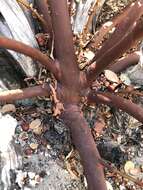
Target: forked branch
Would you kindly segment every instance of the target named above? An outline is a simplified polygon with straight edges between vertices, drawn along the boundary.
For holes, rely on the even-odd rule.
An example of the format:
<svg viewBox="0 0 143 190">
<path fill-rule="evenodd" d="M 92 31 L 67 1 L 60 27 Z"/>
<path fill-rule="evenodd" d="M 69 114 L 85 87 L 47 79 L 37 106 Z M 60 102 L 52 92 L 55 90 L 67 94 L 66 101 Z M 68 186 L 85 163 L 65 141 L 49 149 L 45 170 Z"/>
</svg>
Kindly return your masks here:
<svg viewBox="0 0 143 190">
<path fill-rule="evenodd" d="M 130 8 L 132 5 L 132 3 L 130 4 L 124 8 L 122 12 L 116 16 L 115 17 L 112 21 L 108 21 L 100 27 L 98 31 L 97 31 L 93 37 L 94 38 L 90 41 L 91 42 L 87 44 L 87 47 L 93 50 L 93 51 L 97 51 L 96 50 L 99 46 L 99 45 L 107 34 L 113 29 L 120 23 L 124 20 L 130 10 Z"/>
<path fill-rule="evenodd" d="M 118 58 L 126 51 L 130 48 L 139 40 L 143 37 L 143 21 L 142 17 L 139 21 L 143 11 L 143 1 L 137 1 L 130 9 L 128 13 L 128 17 L 124 19 L 124 22 L 119 23 L 115 30 L 109 39 L 105 42 L 101 48 L 97 53 L 93 59 L 94 63 L 89 66 L 89 67 L 86 74 L 87 78 L 87 82 L 90 84 L 106 67 Z"/>
</svg>

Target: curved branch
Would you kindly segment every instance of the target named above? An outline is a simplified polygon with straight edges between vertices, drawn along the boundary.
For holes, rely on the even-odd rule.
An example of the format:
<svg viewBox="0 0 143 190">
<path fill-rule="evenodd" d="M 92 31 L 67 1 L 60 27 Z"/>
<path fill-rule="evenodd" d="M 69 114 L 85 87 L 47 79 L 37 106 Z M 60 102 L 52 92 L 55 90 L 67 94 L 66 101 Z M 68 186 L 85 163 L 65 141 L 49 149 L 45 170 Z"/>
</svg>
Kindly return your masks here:
<svg viewBox="0 0 143 190">
<path fill-rule="evenodd" d="M 118 58 L 126 51 L 130 48 L 139 40 L 143 37 L 143 26 L 142 28 L 143 23 L 143 19 L 137 20 L 141 17 L 143 9 L 143 1 L 141 0 L 136 2 L 135 2 L 128 13 L 128 17 L 124 19 L 125 20 L 120 23 L 119 23 L 115 31 L 111 36 L 103 45 L 99 51 L 97 53 L 91 62 L 96 61 L 90 65 L 86 73 L 87 81 L 89 84 L 94 80 L 95 80 L 98 75 L 110 64 Z"/>
<path fill-rule="evenodd" d="M 23 89 L 10 90 L 2 92 L 0 92 L 0 101 L 9 102 L 17 100 L 20 100 L 34 97 L 39 96 L 48 96 L 50 93 L 50 88 L 48 84 L 42 84 L 44 85 L 34 86 L 36 87 L 31 87 Z"/>
<path fill-rule="evenodd" d="M 113 95 L 115 94 L 108 93 L 104 93 L 100 92 L 94 93 L 91 92 L 88 96 L 88 103 L 95 103 L 104 104 L 115 107 L 122 110 L 126 112 L 135 118 L 139 121 L 143 123 L 143 108 L 132 102 L 131 101 L 119 96 Z"/>
<path fill-rule="evenodd" d="M 65 109 L 64 113 L 63 113 L 62 117 L 65 123 L 69 128 L 71 132 L 73 142 L 80 154 L 84 169 L 87 180 L 88 185 L 88 189 L 93 190 L 106 190 L 106 188 L 103 170 L 102 166 L 99 163 L 100 156 L 98 152 L 97 148 L 91 133 L 90 129 L 87 124 L 87 123 L 84 118 L 77 105 L 68 105 Z"/>
<path fill-rule="evenodd" d="M 4 37 L 0 37 L 0 47 L 3 48 L 9 49 L 26 55 L 32 58 L 33 59 L 38 61 L 45 66 L 48 70 L 54 74 L 57 79 L 61 78 L 60 77 L 60 73 L 59 68 L 55 63 L 55 61 L 54 61 L 44 54 L 40 52 L 40 51 L 25 44 L 21 42 L 19 42 L 15 40 L 9 39 Z"/>
<path fill-rule="evenodd" d="M 98 48 L 100 43 L 101 43 L 104 38 L 109 32 L 110 31 L 120 23 L 127 15 L 129 11 L 132 4 L 132 3 L 128 5 L 122 10 L 122 12 L 116 16 L 115 17 L 112 21 L 108 21 L 101 26 L 97 32 L 93 37 L 93 39 L 85 46 L 88 48 L 92 50 L 93 51 L 94 51 Z"/>
<path fill-rule="evenodd" d="M 108 66 L 108 69 L 111 70 L 116 73 L 122 72 L 122 71 L 131 66 L 136 65 L 139 61 L 139 56 L 140 58 L 139 52 L 136 52 L 129 54 L 127 57 L 119 59 L 116 63 L 113 64 Z"/>
</svg>

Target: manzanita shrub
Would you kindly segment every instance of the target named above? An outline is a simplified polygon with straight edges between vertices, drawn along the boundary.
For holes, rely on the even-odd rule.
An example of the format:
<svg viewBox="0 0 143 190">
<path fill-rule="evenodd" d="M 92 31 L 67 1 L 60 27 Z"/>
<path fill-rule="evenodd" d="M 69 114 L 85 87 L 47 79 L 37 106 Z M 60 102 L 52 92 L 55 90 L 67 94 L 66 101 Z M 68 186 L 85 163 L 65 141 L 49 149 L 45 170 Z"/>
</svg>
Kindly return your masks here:
<svg viewBox="0 0 143 190">
<path fill-rule="evenodd" d="M 50 35 L 49 47 L 53 45 L 53 51 L 54 59 L 42 53 L 38 49 L 34 49 L 20 42 L 15 41 L 11 39 L 0 37 L 0 47 L 12 50 L 26 55 L 39 62 L 47 68 L 53 75 L 57 84 L 53 87 L 51 84 L 45 83 L 41 85 L 24 89 L 12 90 L 0 93 L 0 100 L 4 102 L 14 101 L 20 99 L 30 98 L 36 96 L 48 96 L 52 93 L 56 109 L 58 110 L 63 121 L 70 130 L 73 143 L 80 154 L 84 170 L 88 185 L 88 189 L 93 190 L 106 190 L 103 167 L 100 161 L 100 156 L 98 151 L 90 129 L 83 115 L 80 105 L 83 100 L 86 101 L 86 105 L 93 104 L 106 104 L 120 109 L 128 113 L 141 122 L 143 122 L 143 108 L 142 108 L 129 100 L 117 95 L 113 92 L 102 92 L 91 88 L 93 83 L 102 72 L 107 68 L 118 72 L 130 65 L 138 62 L 139 56 L 135 54 L 130 55 L 122 61 L 117 62 L 111 66 L 110 65 L 116 61 L 119 57 L 140 40 L 143 38 L 143 21 L 142 17 L 143 11 L 143 0 L 138 0 L 126 7 L 120 15 L 116 16 L 109 25 L 102 25 L 94 38 L 82 48 L 88 48 L 96 51 L 93 59 L 88 64 L 84 70 L 80 70 L 77 61 L 73 39 L 73 35 L 69 12 L 69 6 L 72 1 L 62 0 L 48 0 L 48 2 L 41 0 L 37 2 L 39 11 L 44 15 L 44 22 L 42 22 L 43 30 Z M 99 49 L 97 49 L 99 42 L 101 42 L 106 34 L 114 28 L 114 30 L 107 40 L 102 45 Z M 53 39 L 54 43 L 51 43 Z"/>
</svg>

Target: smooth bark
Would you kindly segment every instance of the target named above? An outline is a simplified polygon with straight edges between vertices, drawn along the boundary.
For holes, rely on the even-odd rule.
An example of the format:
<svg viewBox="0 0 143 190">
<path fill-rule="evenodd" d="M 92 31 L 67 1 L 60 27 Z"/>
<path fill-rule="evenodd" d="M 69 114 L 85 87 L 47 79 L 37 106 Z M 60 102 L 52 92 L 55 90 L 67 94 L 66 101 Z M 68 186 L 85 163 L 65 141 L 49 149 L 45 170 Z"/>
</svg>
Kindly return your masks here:
<svg viewBox="0 0 143 190">
<path fill-rule="evenodd" d="M 100 156 L 98 152 L 97 148 L 91 133 L 90 129 L 87 124 L 84 117 L 83 117 L 82 113 L 78 107 L 79 106 L 73 105 L 69 105 L 65 107 L 65 110 L 62 116 L 63 119 L 65 123 L 69 128 L 71 132 L 73 142 L 75 146 L 79 152 L 84 169 L 87 180 L 89 190 L 106 190 L 106 186 L 104 178 L 103 168 L 100 164 L 99 162 Z"/>
<path fill-rule="evenodd" d="M 93 93 L 91 92 L 88 96 L 88 101 L 89 103 L 104 104 L 115 107 L 122 110 L 126 112 L 138 120 L 138 121 L 143 122 L 143 108 L 140 106 L 136 104 L 131 101 L 124 98 L 116 95 L 114 94 L 103 92 L 104 93 L 100 92 Z"/>
</svg>

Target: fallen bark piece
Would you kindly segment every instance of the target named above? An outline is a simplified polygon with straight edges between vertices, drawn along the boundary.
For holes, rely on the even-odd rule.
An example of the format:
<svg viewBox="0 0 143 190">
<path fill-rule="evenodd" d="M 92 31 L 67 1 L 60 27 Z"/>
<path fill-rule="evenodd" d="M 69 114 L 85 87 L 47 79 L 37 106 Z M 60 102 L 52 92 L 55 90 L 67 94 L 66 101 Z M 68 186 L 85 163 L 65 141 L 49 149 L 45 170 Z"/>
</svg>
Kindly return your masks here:
<svg viewBox="0 0 143 190">
<path fill-rule="evenodd" d="M 76 10 L 77 8 L 75 19 L 74 17 L 73 28 L 74 34 L 80 34 L 84 31 L 85 27 L 89 27 L 85 25 L 88 25 L 88 21 L 90 16 L 92 15 L 92 19 L 89 21 L 93 22 L 92 21 L 94 14 L 97 18 L 98 16 L 100 11 L 105 1 L 106 0 L 89 0 L 83 1 L 84 0 L 77 2 L 76 3 Z M 91 28 L 91 25 L 90 26 Z"/>
<path fill-rule="evenodd" d="M 11 184 L 10 178 L 11 180 L 10 171 L 11 171 L 18 168 L 19 166 L 20 168 L 22 164 L 21 155 L 18 154 L 18 150 L 15 149 L 14 142 L 12 141 L 14 136 L 16 127 L 18 123 L 13 117 L 9 115 L 4 115 L 6 116 L 0 116 L 0 152 L 1 152 L 0 156 L 1 162 L 1 166 L 0 170 L 1 176 L 0 187 L 1 187 L 7 190 L 8 189 L 10 188 Z"/>
<path fill-rule="evenodd" d="M 5 24 L 3 24 L 3 28 L 5 27 L 4 31 L 0 29 L 2 35 L 8 37 L 8 38 L 12 38 L 18 41 L 20 41 L 24 43 L 33 47 L 38 48 L 38 45 L 36 41 L 34 32 L 33 32 L 29 23 L 24 13 L 19 5 L 16 0 L 10 0 L 4 1 L 6 0 L 1 0 L 0 3 L 0 11 L 3 17 L 4 18 L 1 17 L 2 21 L 4 19 Z M 34 64 L 32 59 L 16 52 L 14 52 L 10 50 L 8 50 L 12 56 L 16 59 L 22 69 L 27 76 L 31 76 L 31 77 L 36 75 L 37 71 L 35 64 Z M 2 23 L 1 26 L 2 28 Z"/>
</svg>

